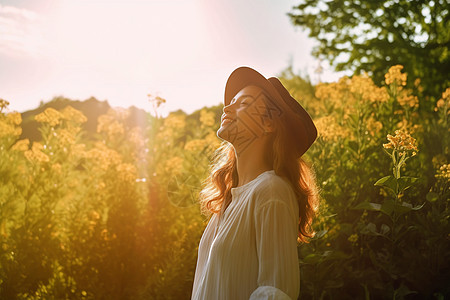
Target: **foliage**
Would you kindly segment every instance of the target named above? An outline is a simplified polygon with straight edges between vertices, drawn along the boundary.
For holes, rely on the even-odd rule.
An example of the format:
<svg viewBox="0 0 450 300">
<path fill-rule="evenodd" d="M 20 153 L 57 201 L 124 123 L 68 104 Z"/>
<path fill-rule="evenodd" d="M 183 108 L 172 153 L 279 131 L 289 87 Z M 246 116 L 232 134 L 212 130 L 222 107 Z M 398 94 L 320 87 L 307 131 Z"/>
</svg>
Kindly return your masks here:
<svg viewBox="0 0 450 300">
<path fill-rule="evenodd" d="M 219 144 L 215 131 L 219 123 L 222 106 L 205 108 L 188 115 L 181 111 L 173 112 L 163 118 L 158 113 L 156 104 L 154 114 L 136 118 L 131 109 L 110 109 L 97 118 L 95 134 L 87 134 L 84 126 L 90 119 L 67 104 L 55 109 L 44 105 L 34 119 L 39 125 L 41 140 L 22 138 L 22 114 L 8 111 L 8 101 L 0 101 L 0 299 L 189 299 L 194 275 L 198 244 L 206 222 L 196 200 L 212 154 Z M 406 88 L 407 77 L 400 66 L 392 66 L 385 75 L 385 85 L 376 85 L 368 75 L 345 77 L 336 82 L 314 86 L 288 69 L 283 72 L 281 78 L 291 94 L 300 100 L 315 121 L 319 132 L 318 140 L 305 155 L 313 164 L 321 190 L 321 211 L 314 225 L 317 234 L 309 243 L 299 245 L 301 299 L 443 299 L 450 295 L 448 284 L 450 266 L 449 211 L 450 187 L 449 141 L 450 89 L 446 89 L 433 108 L 421 111 L 422 102 L 419 88 Z"/>
<path fill-rule="evenodd" d="M 7 111 L 8 102 L 1 100 L 0 169 L 0 299 L 189 299 L 196 262 L 196 250 L 205 222 L 194 199 L 206 171 L 212 150 L 219 143 L 212 129 L 217 121 L 213 112 L 202 110 L 188 120 L 184 114 L 171 114 L 165 119 L 149 116 L 134 128 L 129 126 L 130 110 L 112 109 L 98 118 L 96 139 L 85 139 L 82 127 L 87 120 L 83 113 L 68 106 L 58 110 L 48 107 L 34 117 L 40 124 L 41 141 L 31 142 L 27 139 L 21 139 L 21 114 Z"/>
<path fill-rule="evenodd" d="M 319 138 L 307 153 L 309 160 L 313 162 L 321 192 L 322 202 L 319 216 L 315 222 L 316 235 L 310 242 L 299 246 L 299 254 L 301 269 L 301 299 L 443 299 L 450 295 L 447 282 L 449 278 L 450 245 L 449 202 L 450 196 L 448 171 L 449 151 L 448 143 L 449 89 L 444 92 L 435 109 L 420 115 L 420 100 L 416 89 L 405 88 L 406 75 L 400 66 L 392 66 L 385 76 L 386 85 L 379 87 L 366 75 L 341 78 L 338 82 L 318 84 L 315 89 L 315 98 L 307 97 L 301 102 L 312 115 L 318 128 Z M 299 78 L 292 73 L 286 73 L 283 82 L 294 90 Z M 302 89 L 297 89 L 296 94 L 302 94 Z"/>
<path fill-rule="evenodd" d="M 75 109 L 80 111 L 87 117 L 87 121 L 80 125 L 84 134 L 83 137 L 86 140 L 95 140 L 97 136 L 97 132 L 98 118 L 102 115 L 107 114 L 108 110 L 111 108 L 107 101 L 100 101 L 93 97 L 90 98 L 83 101 L 76 101 L 60 96 L 58 96 L 46 103 L 42 103 L 38 108 L 21 113 L 23 120 L 21 126 L 23 130 L 20 139 L 29 139 L 30 142 L 42 140 L 41 132 L 39 130 L 39 123 L 35 120 L 35 116 L 42 113 L 48 108 L 52 108 L 59 111 L 63 109 L 67 106 L 71 106 Z M 133 106 L 129 108 L 129 117 L 125 120 L 126 126 L 135 127 L 140 127 L 143 131 L 145 123 L 140 120 L 146 119 L 147 113 L 143 110 Z"/>
<path fill-rule="evenodd" d="M 438 98 L 440 93 L 450 84 L 448 73 L 450 66 L 450 34 L 448 29 L 450 25 L 450 7 L 448 1 L 444 0 L 425 1 L 421 0 L 402 0 L 396 1 L 386 0 L 370 1 L 364 0 L 352 1 L 302 0 L 289 14 L 294 25 L 302 27 L 309 30 L 309 36 L 315 38 L 319 43 L 313 52 L 314 56 L 328 60 L 338 70 L 344 70 L 349 69 L 358 74 L 362 71 L 369 72 L 377 84 L 381 83 L 388 66 L 398 64 L 403 65 L 410 75 L 416 78 L 421 78 L 424 94 Z"/>
</svg>

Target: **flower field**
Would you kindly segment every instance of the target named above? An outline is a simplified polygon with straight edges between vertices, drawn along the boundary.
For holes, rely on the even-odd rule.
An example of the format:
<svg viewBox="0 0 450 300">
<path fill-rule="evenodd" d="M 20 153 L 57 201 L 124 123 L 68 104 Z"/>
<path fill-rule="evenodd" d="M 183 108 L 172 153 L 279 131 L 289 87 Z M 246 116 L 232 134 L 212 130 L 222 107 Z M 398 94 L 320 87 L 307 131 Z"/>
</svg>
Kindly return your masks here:
<svg viewBox="0 0 450 300">
<path fill-rule="evenodd" d="M 221 106 L 206 108 L 188 115 L 180 111 L 170 113 L 166 118 L 150 114 L 135 127 L 129 126 L 129 109 L 112 109 L 98 118 L 96 134 L 90 138 L 82 128 L 88 117 L 69 105 L 60 110 L 49 108 L 35 116 L 42 138 L 39 142 L 22 139 L 22 118 L 20 113 L 8 111 L 8 101 L 0 100 L 0 299 L 189 299 L 194 275 L 198 243 L 207 221 L 196 201 L 215 149 L 221 145 L 215 133 L 219 125 Z M 301 299 L 444 299 L 449 296 L 450 264 L 450 162 L 449 143 L 450 87 L 436 100 L 423 96 L 419 78 L 408 78 L 401 66 L 392 66 L 386 75 L 383 85 L 377 86 L 368 75 L 345 77 L 336 82 L 313 85 L 288 70 L 281 75 L 283 83 L 311 114 L 319 131 L 318 139 L 305 156 L 314 167 L 321 194 L 320 210 L 314 224 L 316 235 L 309 242 L 298 246 L 301 274 Z"/>
</svg>

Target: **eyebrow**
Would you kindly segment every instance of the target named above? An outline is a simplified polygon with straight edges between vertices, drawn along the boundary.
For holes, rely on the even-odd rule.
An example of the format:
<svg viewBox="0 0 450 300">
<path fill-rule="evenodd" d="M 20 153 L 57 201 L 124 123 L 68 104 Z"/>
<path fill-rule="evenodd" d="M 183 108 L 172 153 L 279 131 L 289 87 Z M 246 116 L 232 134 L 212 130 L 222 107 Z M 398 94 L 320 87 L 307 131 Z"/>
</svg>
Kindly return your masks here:
<svg viewBox="0 0 450 300">
<path fill-rule="evenodd" d="M 244 98 L 249 97 L 253 99 L 253 100 L 255 99 L 252 95 L 248 94 L 243 94 L 245 95 L 242 95 L 238 98 L 237 99 L 233 98 L 230 102 L 230 103 L 234 100 L 236 101 L 234 102 L 240 101 Z"/>
</svg>

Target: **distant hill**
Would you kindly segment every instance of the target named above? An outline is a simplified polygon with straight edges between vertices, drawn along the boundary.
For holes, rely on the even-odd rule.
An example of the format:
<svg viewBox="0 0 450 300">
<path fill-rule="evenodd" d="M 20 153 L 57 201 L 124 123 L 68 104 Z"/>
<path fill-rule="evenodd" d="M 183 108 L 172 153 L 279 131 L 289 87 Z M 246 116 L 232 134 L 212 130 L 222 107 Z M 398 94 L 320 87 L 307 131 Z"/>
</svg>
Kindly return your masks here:
<svg viewBox="0 0 450 300">
<path fill-rule="evenodd" d="M 82 127 L 86 134 L 86 138 L 91 139 L 95 138 L 97 127 L 97 121 L 99 116 L 107 113 L 107 112 L 111 107 L 107 101 L 100 101 L 93 97 L 90 98 L 84 101 L 73 100 L 62 97 L 57 97 L 35 109 L 27 111 L 22 113 L 22 134 L 20 138 L 23 139 L 27 138 L 31 141 L 37 141 L 41 140 L 41 135 L 38 129 L 39 127 L 39 123 L 35 121 L 34 117 L 38 114 L 42 113 L 46 109 L 51 107 L 57 110 L 61 110 L 69 105 L 80 111 L 86 116 L 88 120 Z M 127 120 L 127 124 L 131 127 L 140 126 L 142 127 L 145 122 L 140 121 L 148 118 L 149 114 L 145 111 L 133 106 L 129 108 L 130 114 L 129 118 Z"/>
</svg>

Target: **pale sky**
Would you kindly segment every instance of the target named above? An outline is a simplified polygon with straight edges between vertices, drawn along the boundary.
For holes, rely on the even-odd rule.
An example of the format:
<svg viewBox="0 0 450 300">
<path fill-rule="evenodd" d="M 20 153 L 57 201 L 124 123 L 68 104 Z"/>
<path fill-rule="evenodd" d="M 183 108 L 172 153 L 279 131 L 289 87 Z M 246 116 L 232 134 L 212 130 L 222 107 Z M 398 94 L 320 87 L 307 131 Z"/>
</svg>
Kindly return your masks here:
<svg viewBox="0 0 450 300">
<path fill-rule="evenodd" d="M 84 100 L 92 96 L 100 100 L 106 100 L 113 106 L 128 107 L 132 105 L 149 110 L 148 93 L 167 99 L 163 113 L 179 109 L 189 113 L 204 106 L 216 105 L 222 101 L 225 83 L 230 73 L 238 66 L 245 65 L 255 68 L 267 77 L 277 75 L 291 63 L 295 70 L 314 79 L 318 76 L 314 72 L 319 63 L 310 54 L 314 43 L 301 28 L 294 28 L 286 14 L 298 1 L 290 0 L 49 0 L 0 0 L 0 97 L 11 102 L 10 109 L 20 111 L 36 108 L 41 100 L 46 102 L 59 95 L 75 100 Z M 332 81 L 341 76 L 322 63 L 325 72 L 321 75 L 321 81 Z"/>
</svg>

